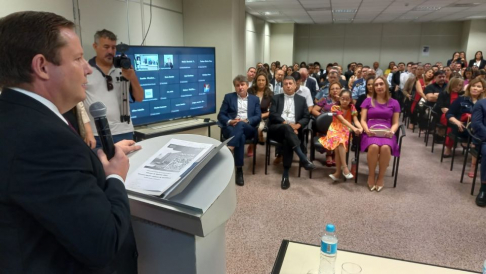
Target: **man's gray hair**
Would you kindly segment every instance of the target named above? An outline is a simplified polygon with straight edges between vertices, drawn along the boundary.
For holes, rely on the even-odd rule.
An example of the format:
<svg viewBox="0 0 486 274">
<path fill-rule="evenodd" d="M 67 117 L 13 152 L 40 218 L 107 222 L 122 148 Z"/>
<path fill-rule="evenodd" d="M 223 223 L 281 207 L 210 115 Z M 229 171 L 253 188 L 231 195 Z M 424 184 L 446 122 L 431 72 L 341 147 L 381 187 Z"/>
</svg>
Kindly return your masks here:
<svg viewBox="0 0 486 274">
<path fill-rule="evenodd" d="M 94 36 L 94 42 L 98 44 L 100 38 L 107 38 L 112 41 L 117 41 L 117 36 L 112 32 L 108 30 L 104 29 L 103 30 L 97 31 Z"/>
<path fill-rule="evenodd" d="M 237 75 L 233 80 L 233 86 L 234 86 L 236 82 L 244 82 L 248 84 L 248 81 L 246 76 L 242 75 Z"/>
<path fill-rule="evenodd" d="M 294 83 L 295 85 L 296 82 L 294 77 L 290 76 L 287 76 L 284 78 L 284 82 L 286 80 L 292 80 Z"/>
</svg>

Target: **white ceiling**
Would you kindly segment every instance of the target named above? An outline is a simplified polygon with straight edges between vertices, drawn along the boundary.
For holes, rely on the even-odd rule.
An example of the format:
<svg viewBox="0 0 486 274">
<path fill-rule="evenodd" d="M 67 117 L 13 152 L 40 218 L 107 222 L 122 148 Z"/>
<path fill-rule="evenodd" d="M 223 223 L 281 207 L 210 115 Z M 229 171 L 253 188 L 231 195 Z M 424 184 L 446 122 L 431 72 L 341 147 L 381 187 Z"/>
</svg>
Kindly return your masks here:
<svg viewBox="0 0 486 274">
<path fill-rule="evenodd" d="M 420 22 L 457 21 L 479 19 L 486 19 L 486 0 L 245 0 L 247 12 L 272 23 L 324 24 L 329 23 L 357 23 Z M 335 10 L 347 10 L 347 12 L 338 12 Z M 271 14 L 265 15 L 268 11 Z"/>
</svg>

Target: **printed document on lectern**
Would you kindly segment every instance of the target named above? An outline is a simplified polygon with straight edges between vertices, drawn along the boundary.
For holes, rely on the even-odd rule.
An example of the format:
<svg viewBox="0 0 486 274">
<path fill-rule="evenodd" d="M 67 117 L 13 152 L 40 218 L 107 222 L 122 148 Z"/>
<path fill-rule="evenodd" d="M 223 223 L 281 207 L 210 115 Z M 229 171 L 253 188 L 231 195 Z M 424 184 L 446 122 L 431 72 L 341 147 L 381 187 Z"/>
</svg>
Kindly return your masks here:
<svg viewBox="0 0 486 274">
<path fill-rule="evenodd" d="M 209 153 L 215 146 L 211 144 L 200 143 L 175 139 L 171 139 L 167 144 L 158 151 L 126 179 L 126 189 L 150 195 L 159 196 L 176 183 L 194 168 L 200 162 L 205 159 Z"/>
</svg>

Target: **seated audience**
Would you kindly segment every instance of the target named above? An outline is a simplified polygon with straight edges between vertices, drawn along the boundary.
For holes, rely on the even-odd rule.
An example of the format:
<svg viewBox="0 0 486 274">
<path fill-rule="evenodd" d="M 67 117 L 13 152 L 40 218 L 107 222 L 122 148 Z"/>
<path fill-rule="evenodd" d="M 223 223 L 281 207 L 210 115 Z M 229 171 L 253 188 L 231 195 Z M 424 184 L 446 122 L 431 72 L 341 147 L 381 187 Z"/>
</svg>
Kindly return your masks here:
<svg viewBox="0 0 486 274">
<path fill-rule="evenodd" d="M 270 81 L 271 86 L 272 84 L 274 94 L 279 94 L 283 92 L 283 88 L 282 87 L 284 75 L 284 71 L 280 69 L 277 69 L 275 72 L 275 78 Z"/>
<path fill-rule="evenodd" d="M 424 93 L 427 99 L 427 105 L 432 106 L 437 102 L 439 94 L 440 93 L 444 91 L 446 87 L 446 75 L 445 71 L 441 70 L 440 70 L 434 73 L 434 83 L 430 84 L 425 88 Z"/>
<path fill-rule="evenodd" d="M 373 86 L 375 78 L 376 77 L 370 76 L 368 76 L 365 83 L 366 83 L 366 94 L 362 94 L 361 97 L 360 95 L 356 101 L 355 107 L 358 113 L 358 118 L 360 118 L 361 109 L 361 105 L 367 98 L 371 98 L 373 94 L 374 90 L 374 86 Z"/>
<path fill-rule="evenodd" d="M 301 96 L 305 98 L 308 109 L 309 114 L 310 113 L 314 105 L 312 97 L 310 90 L 306 87 L 302 85 L 302 81 L 301 76 L 299 72 L 293 72 L 291 76 L 295 81 L 296 82 L 295 91 L 296 94 Z"/>
<path fill-rule="evenodd" d="M 256 70 L 257 71 L 255 67 L 250 67 L 247 71 L 247 80 L 249 84 L 248 88 L 249 86 L 250 88 L 253 83 L 254 78 L 256 74 Z"/>
<path fill-rule="evenodd" d="M 316 167 L 308 159 L 305 153 L 306 149 L 300 141 L 299 137 L 303 137 L 303 130 L 307 125 L 309 121 L 309 114 L 306 99 L 301 96 L 295 95 L 296 87 L 296 82 L 294 78 L 289 76 L 284 79 L 284 94 L 280 94 L 273 96 L 270 108 L 269 121 L 269 137 L 282 144 L 283 163 L 284 169 L 281 184 L 281 189 L 286 189 L 290 187 L 289 174 L 289 170 L 291 166 L 294 152 L 298 155 L 300 161 L 306 170 L 314 169 Z"/>
<path fill-rule="evenodd" d="M 481 187 L 479 192 L 476 198 L 476 205 L 482 207 L 486 206 L 486 100 L 479 100 L 475 105 L 473 109 L 471 121 L 471 127 L 473 131 L 475 136 L 479 138 L 479 140 L 475 140 L 476 146 L 480 146 L 481 154 L 481 168 L 480 172 L 481 180 Z M 485 82 L 481 79 L 479 83 L 483 84 L 483 90 L 485 86 L 486 88 Z"/>
<path fill-rule="evenodd" d="M 448 112 L 451 105 L 463 92 L 463 85 L 464 81 L 460 78 L 455 77 L 451 79 L 444 92 L 441 92 L 434 108 L 435 112 L 440 114 L 440 123 L 447 126 L 447 122 L 446 113 Z M 451 150 L 453 146 L 454 142 L 447 135 L 452 131 L 450 127 L 446 133 L 444 158 L 448 158 L 451 157 Z"/>
<path fill-rule="evenodd" d="M 244 186 L 244 181 L 242 168 L 244 164 L 244 147 L 246 139 L 251 139 L 256 137 L 256 128 L 259 124 L 261 120 L 261 111 L 259 98 L 254 95 L 248 94 L 248 84 L 247 79 L 244 75 L 239 75 L 234 78 L 233 83 L 236 92 L 226 94 L 222 103 L 218 116 L 218 124 L 221 128 L 223 136 L 226 138 L 235 137 L 227 143 L 228 147 L 234 154 L 234 158 L 236 169 L 236 177 L 235 175 L 236 185 Z"/>
<path fill-rule="evenodd" d="M 470 60 L 469 63 L 469 67 L 473 67 L 474 66 L 478 67 L 478 69 L 484 69 L 486 62 L 483 58 L 483 56 L 482 51 L 477 51 L 475 55 L 475 58 Z"/>
<path fill-rule="evenodd" d="M 359 79 L 356 81 L 355 81 L 353 86 L 352 93 L 353 102 L 355 103 L 356 101 L 361 95 L 366 94 L 366 83 L 365 79 L 367 79 L 369 77 L 375 77 L 376 75 L 374 69 L 369 69 L 365 72 L 367 73 L 363 72 L 363 78 Z M 363 71 L 364 71 L 365 68 L 363 68 Z"/>
<path fill-rule="evenodd" d="M 301 81 L 302 85 L 308 88 L 311 94 L 312 99 L 314 99 L 319 88 L 316 80 L 312 78 L 309 77 L 309 73 L 306 68 L 300 68 L 299 72 L 301 77 Z"/>
<path fill-rule="evenodd" d="M 270 105 L 273 94 L 269 87 L 268 79 L 266 78 L 264 73 L 260 73 L 256 77 L 255 83 L 248 89 L 248 93 L 256 96 L 259 98 L 261 111 L 261 119 L 260 123 L 258 127 L 258 138 L 261 143 L 265 141 L 263 130 L 265 126 L 265 120 L 268 118 Z M 253 145 L 249 145 L 247 153 L 249 157 L 253 156 Z"/>
<path fill-rule="evenodd" d="M 374 92 L 372 98 L 368 98 L 361 104 L 361 122 L 364 132 L 361 141 L 361 151 L 368 151 L 367 159 L 369 172 L 368 179 L 368 184 L 370 191 L 376 190 L 381 191 L 384 185 L 384 176 L 390 160 L 391 155 L 398 157 L 399 153 L 397 141 L 395 134 L 399 126 L 400 105 L 395 99 L 390 98 L 390 94 L 388 84 L 384 77 L 377 77 L 374 82 Z M 375 168 L 379 162 L 379 171 L 378 178 L 375 178 Z M 384 134 L 377 135 L 373 130 L 387 130 Z"/>
<path fill-rule="evenodd" d="M 451 104 L 449 109 L 446 113 L 446 117 L 449 123 L 453 124 L 452 133 L 459 137 L 466 139 L 468 138 L 468 134 L 465 129 L 465 125 L 470 121 L 472 110 L 474 106 L 478 100 L 483 99 L 484 95 L 485 84 L 482 79 L 473 79 L 470 83 L 465 91 L 464 95 L 459 97 Z M 471 167 L 468 176 L 472 178 L 474 175 L 474 171 L 476 163 L 476 158 L 472 157 Z"/>
<path fill-rule="evenodd" d="M 357 118 L 357 112 L 352 102 L 351 94 L 349 90 L 344 90 L 340 93 L 339 100 L 339 104 L 333 105 L 330 112 L 334 113 L 333 120 L 327 132 L 326 136 L 319 138 L 319 141 L 326 150 L 331 151 L 336 150 L 335 159 L 336 171 L 328 176 L 334 181 L 338 181 L 342 173 L 343 176 L 347 179 L 352 179 L 353 177 L 346 163 L 346 153 L 348 149 L 350 130 L 357 135 L 361 134 L 362 130 L 361 126 Z"/>
<path fill-rule="evenodd" d="M 349 90 L 352 90 L 352 88 L 354 84 L 355 81 L 362 78 L 362 68 L 358 66 L 354 72 L 354 76 L 353 74 L 348 81 L 348 85 L 347 86 Z"/>
</svg>

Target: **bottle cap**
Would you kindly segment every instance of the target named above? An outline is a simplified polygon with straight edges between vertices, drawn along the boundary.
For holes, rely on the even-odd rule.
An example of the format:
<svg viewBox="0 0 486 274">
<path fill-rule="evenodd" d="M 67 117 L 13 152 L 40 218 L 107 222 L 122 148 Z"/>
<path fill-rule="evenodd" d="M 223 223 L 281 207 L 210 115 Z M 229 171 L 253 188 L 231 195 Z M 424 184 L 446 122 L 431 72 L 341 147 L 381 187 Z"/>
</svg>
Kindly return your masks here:
<svg viewBox="0 0 486 274">
<path fill-rule="evenodd" d="M 326 231 L 329 232 L 333 232 L 331 233 L 335 232 L 335 226 L 332 224 L 327 224 L 326 227 Z"/>
</svg>

